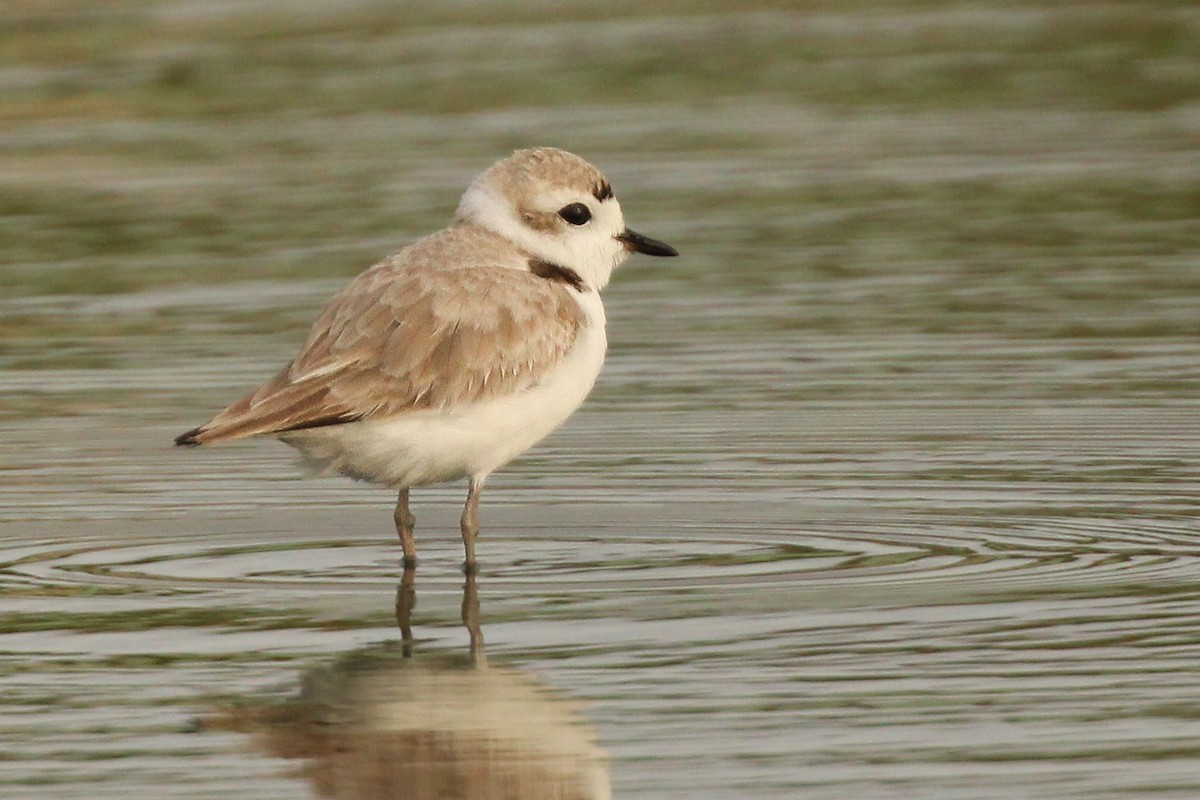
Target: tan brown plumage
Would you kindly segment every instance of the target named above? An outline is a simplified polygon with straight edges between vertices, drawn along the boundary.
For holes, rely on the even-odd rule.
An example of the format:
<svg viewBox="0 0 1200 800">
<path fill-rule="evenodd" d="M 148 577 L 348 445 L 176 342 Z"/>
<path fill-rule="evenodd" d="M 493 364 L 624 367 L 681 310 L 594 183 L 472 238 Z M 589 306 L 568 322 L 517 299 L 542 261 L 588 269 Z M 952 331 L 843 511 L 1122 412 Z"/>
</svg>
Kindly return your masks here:
<svg viewBox="0 0 1200 800">
<path fill-rule="evenodd" d="M 512 203 L 527 222 L 532 218 L 546 220 L 550 229 L 558 224 L 554 212 L 537 214 L 536 195 L 545 188 L 547 175 L 553 175 L 556 184 L 584 189 L 598 200 L 611 198 L 613 194 L 611 185 L 595 167 L 571 153 L 553 148 L 538 148 L 518 152 L 519 158 L 507 159 L 497 162 L 479 176 L 478 182 L 505 186 Z"/>
<path fill-rule="evenodd" d="M 497 396 L 510 395 L 533 386 L 563 359 L 586 320 L 568 285 L 540 277 L 527 270 L 527 256 L 496 235 L 465 223 L 424 239 L 359 275 L 322 311 L 297 357 L 270 381 L 224 410 L 209 422 L 177 438 L 177 444 L 200 444 L 398 415 L 418 409 L 448 409 Z M 479 253 L 488 253 L 490 262 L 481 262 Z"/>
<path fill-rule="evenodd" d="M 606 321 L 600 293 L 619 264 L 633 251 L 655 256 L 677 256 L 673 247 L 629 229 L 609 183 L 595 166 L 566 151 L 545 147 L 516 151 L 481 174 L 462 195 L 452 226 L 421 240 L 367 270 L 336 295 L 315 322 L 297 357 L 272 379 L 204 424 L 176 438 L 176 445 L 197 445 L 271 434 L 298 450 L 310 466 L 398 489 L 394 518 L 407 570 L 416 564 L 414 517 L 409 507 L 409 488 L 468 478 L 468 492 L 460 522 L 467 571 L 474 570 L 480 494 L 488 477 L 551 433 L 581 405 L 600 374 L 607 348 Z"/>
</svg>

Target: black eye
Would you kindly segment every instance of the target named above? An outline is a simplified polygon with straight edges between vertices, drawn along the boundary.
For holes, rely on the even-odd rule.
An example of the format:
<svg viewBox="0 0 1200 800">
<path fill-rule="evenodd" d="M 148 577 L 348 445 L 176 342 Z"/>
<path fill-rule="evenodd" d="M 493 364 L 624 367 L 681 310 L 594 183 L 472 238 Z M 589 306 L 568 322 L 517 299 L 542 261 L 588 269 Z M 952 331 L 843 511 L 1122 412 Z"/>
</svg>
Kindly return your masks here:
<svg viewBox="0 0 1200 800">
<path fill-rule="evenodd" d="M 592 217 L 590 209 L 585 205 L 581 203 L 572 203 L 559 210 L 558 215 L 570 224 L 578 226 L 586 224 Z"/>
</svg>

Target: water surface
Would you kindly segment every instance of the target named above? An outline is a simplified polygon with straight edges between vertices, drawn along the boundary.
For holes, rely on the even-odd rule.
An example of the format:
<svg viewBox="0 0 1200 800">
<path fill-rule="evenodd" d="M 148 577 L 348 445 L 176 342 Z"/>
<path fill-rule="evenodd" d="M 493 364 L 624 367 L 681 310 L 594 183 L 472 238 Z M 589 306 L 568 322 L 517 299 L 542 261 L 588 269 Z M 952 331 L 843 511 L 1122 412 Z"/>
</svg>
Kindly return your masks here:
<svg viewBox="0 0 1200 800">
<path fill-rule="evenodd" d="M 376 6 L 255 8 L 183 2 L 8 11 L 0 32 L 0 226 L 0 795 L 22 798 L 370 797 L 447 785 L 478 798 L 499 786 L 625 798 L 848 798 L 1194 797 L 1200 781 L 1200 522 L 1200 221 L 1199 18 L 1187 4 L 986 6 L 978 4 L 582 4 L 570 13 L 481 5 L 407 16 Z M 509 148 L 540 142 L 570 147 L 601 165 L 615 185 L 631 225 L 679 247 L 683 259 L 629 261 L 608 290 L 611 357 L 592 399 L 559 433 L 488 483 L 477 585 L 465 588 L 456 520 L 464 486 L 413 492 L 422 565 L 404 586 L 388 492 L 333 478 L 304 478 L 287 447 L 270 441 L 182 452 L 169 441 L 284 364 L 322 304 L 351 274 L 447 220 L 466 181 Z M 472 658 L 463 600 L 485 641 Z M 406 654 L 396 617 L 398 597 L 413 637 Z"/>
</svg>

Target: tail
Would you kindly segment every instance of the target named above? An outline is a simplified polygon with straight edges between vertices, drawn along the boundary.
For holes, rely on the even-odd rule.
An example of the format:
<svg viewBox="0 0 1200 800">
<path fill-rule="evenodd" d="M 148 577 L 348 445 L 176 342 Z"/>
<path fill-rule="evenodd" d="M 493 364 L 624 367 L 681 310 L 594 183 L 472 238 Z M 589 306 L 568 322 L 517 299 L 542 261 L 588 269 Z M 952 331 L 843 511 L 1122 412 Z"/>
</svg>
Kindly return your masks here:
<svg viewBox="0 0 1200 800">
<path fill-rule="evenodd" d="M 174 445 L 179 446 L 192 447 L 201 445 L 202 443 L 198 437 L 204 432 L 204 425 L 190 430 L 174 438 Z"/>
<path fill-rule="evenodd" d="M 178 446 L 194 446 L 241 439 L 264 434 L 274 434 L 357 421 L 365 416 L 348 408 L 334 397 L 329 386 L 319 381 L 303 380 L 293 383 L 289 375 L 289 367 L 251 394 L 232 404 L 208 422 L 176 437 L 173 442 Z"/>
<path fill-rule="evenodd" d="M 353 413 L 323 403 L 327 389 L 318 388 L 317 392 L 297 392 L 295 398 L 287 394 L 271 397 L 255 405 L 251 405 L 252 396 L 236 403 L 206 423 L 177 436 L 174 440 L 174 445 L 189 447 L 242 439 L 265 434 L 274 434 L 343 424 L 360 420 L 365 415 Z"/>
</svg>

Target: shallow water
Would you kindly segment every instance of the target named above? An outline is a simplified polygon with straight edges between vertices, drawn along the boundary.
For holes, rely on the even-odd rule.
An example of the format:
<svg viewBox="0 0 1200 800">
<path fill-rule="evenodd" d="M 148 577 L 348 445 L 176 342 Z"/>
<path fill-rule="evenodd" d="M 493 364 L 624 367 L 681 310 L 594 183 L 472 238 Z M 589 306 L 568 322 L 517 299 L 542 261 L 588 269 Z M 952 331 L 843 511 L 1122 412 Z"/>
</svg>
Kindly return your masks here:
<svg viewBox="0 0 1200 800">
<path fill-rule="evenodd" d="M 809 9 L 594 5 L 518 32 L 538 12 L 486 6 L 407 20 L 373 5 L 343 16 L 301 2 L 240 15 L 229 4 L 179 3 L 29 14 L 1 33 L 6 126 L 0 129 L 0 280 L 0 796 L 19 798 L 492 796 L 514 788 L 523 797 L 1086 798 L 1195 797 L 1200 783 L 1200 459 L 1200 135 L 1195 88 L 1197 14 L 1186 5 L 973 7 L 883 2 Z M 537 140 L 569 146 L 598 162 L 614 182 L 632 226 L 679 246 L 683 259 L 629 261 L 608 289 L 610 360 L 592 399 L 560 432 L 488 483 L 477 582 L 465 586 L 456 521 L 464 486 L 414 491 L 421 565 L 404 585 L 388 492 L 332 478 L 305 478 L 287 448 L 272 441 L 182 452 L 169 441 L 285 363 L 323 302 L 352 273 L 447 219 L 465 182 L 502 152 Z M 447 99 L 434 88 L 497 81 Z"/>
</svg>

